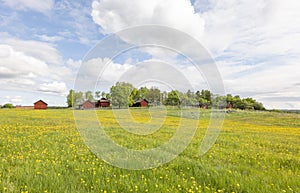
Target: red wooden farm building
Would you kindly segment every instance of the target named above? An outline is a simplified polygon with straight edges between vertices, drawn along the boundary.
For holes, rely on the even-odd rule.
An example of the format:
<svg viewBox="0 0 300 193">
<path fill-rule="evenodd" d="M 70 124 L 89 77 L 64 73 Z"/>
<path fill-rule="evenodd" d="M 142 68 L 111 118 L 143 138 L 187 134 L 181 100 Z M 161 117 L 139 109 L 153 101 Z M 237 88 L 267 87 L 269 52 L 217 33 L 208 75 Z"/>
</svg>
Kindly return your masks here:
<svg viewBox="0 0 300 193">
<path fill-rule="evenodd" d="M 109 100 L 105 98 L 102 98 L 96 102 L 95 105 L 97 107 L 109 107 L 111 104 L 110 100 Z"/>
<path fill-rule="evenodd" d="M 150 103 L 145 99 L 138 99 L 140 100 L 136 100 L 133 105 L 133 107 L 148 107 L 148 103 Z"/>
<path fill-rule="evenodd" d="M 79 109 L 91 109 L 96 108 L 109 107 L 111 104 L 110 100 L 103 98 L 100 99 L 100 100 L 93 102 L 92 102 L 89 100 L 88 100 L 83 103 L 79 105 Z"/>
<path fill-rule="evenodd" d="M 90 109 L 95 108 L 95 103 L 88 100 L 83 103 L 79 105 L 79 109 Z"/>
<path fill-rule="evenodd" d="M 45 102 L 41 100 L 40 100 L 34 103 L 34 109 L 47 109 L 48 104 Z"/>
</svg>

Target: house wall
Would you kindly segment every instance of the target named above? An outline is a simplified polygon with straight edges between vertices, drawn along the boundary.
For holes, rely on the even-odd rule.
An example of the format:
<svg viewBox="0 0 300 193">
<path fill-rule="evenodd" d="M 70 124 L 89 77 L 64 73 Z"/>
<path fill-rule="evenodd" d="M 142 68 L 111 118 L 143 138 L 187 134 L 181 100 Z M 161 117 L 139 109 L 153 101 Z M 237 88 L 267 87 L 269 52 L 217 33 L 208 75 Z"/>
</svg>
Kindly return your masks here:
<svg viewBox="0 0 300 193">
<path fill-rule="evenodd" d="M 94 108 L 94 104 L 88 101 L 86 102 L 82 105 L 83 110 L 84 109 L 90 109 Z"/>
<path fill-rule="evenodd" d="M 47 109 L 47 105 L 40 101 L 38 101 L 38 102 L 34 104 L 34 109 Z"/>
<path fill-rule="evenodd" d="M 110 102 L 100 102 L 100 107 L 109 107 L 110 106 Z"/>
<path fill-rule="evenodd" d="M 141 107 L 147 107 L 148 105 L 149 104 L 145 101 L 141 101 L 140 104 Z"/>
<path fill-rule="evenodd" d="M 229 109 L 233 108 L 233 106 L 230 102 L 229 104 L 227 104 L 226 108 L 230 108 Z"/>
</svg>

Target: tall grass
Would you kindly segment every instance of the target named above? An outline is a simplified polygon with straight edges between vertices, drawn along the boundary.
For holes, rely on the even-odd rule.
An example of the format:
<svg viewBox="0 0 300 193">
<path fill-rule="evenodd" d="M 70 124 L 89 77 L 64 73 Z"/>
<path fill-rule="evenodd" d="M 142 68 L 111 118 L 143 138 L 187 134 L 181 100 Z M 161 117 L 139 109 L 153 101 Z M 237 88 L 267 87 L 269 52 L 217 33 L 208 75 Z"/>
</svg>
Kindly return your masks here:
<svg viewBox="0 0 300 193">
<path fill-rule="evenodd" d="M 238 111 L 234 113 L 227 114 L 223 128 L 215 145 L 202 157 L 198 157 L 198 148 L 205 133 L 209 118 L 209 111 L 201 111 L 201 117 L 197 131 L 190 145 L 174 160 L 157 168 L 141 171 L 133 171 L 114 167 L 104 162 L 89 151 L 79 134 L 75 125 L 72 110 L 50 110 L 42 111 L 13 109 L 15 110 L 0 110 L 0 192 L 252 192 L 268 193 L 273 192 L 300 192 L 300 115 L 271 112 L 258 112 Z M 155 147 L 160 145 L 171 137 L 175 131 L 179 117 L 175 109 L 170 109 L 161 130 L 147 136 L 140 136 L 124 132 L 114 119 L 112 111 L 108 110 L 98 110 L 97 113 L 100 121 L 106 126 L 105 131 L 120 144 L 131 148 L 144 149 Z M 132 109 L 131 113 L 139 123 L 150 121 L 147 109 Z M 184 119 L 195 119 L 190 116 Z"/>
</svg>

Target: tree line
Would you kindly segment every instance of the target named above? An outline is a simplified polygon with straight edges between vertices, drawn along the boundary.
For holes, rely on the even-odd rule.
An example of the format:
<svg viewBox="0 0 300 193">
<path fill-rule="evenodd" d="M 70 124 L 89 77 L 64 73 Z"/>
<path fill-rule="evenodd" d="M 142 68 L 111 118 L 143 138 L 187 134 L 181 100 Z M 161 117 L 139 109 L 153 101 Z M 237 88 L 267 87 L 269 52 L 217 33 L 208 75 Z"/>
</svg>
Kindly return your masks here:
<svg viewBox="0 0 300 193">
<path fill-rule="evenodd" d="M 184 93 L 177 90 L 173 90 L 169 92 L 163 91 L 156 87 L 149 88 L 145 87 L 135 88 L 132 84 L 125 82 L 118 82 L 111 87 L 109 92 L 107 93 L 103 91 L 96 91 L 93 93 L 92 91 L 80 92 L 82 91 L 77 92 L 74 90 L 70 90 L 67 96 L 67 101 L 68 107 L 75 107 L 87 100 L 93 101 L 98 100 L 102 98 L 111 99 L 112 105 L 120 108 L 125 107 L 132 106 L 135 100 L 141 99 L 145 99 L 153 106 L 165 105 L 170 106 L 189 106 L 205 108 L 224 108 L 228 107 L 237 109 L 248 110 L 265 110 L 263 104 L 251 98 L 241 98 L 239 95 L 233 96 L 230 94 L 223 96 L 214 95 L 210 90 L 204 90 L 193 92 L 190 90 Z"/>
</svg>

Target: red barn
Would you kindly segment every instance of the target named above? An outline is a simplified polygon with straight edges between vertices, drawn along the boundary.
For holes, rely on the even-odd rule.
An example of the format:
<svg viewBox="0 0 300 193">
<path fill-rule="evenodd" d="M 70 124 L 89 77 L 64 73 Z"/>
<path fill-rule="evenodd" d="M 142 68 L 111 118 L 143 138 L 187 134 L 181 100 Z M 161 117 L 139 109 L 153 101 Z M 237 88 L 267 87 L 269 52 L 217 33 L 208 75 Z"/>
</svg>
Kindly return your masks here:
<svg viewBox="0 0 300 193">
<path fill-rule="evenodd" d="M 136 100 L 133 105 L 133 107 L 148 107 L 148 103 L 150 103 L 145 99 L 139 99 L 141 100 Z"/>
<path fill-rule="evenodd" d="M 99 103 L 99 107 L 109 107 L 111 104 L 110 100 L 109 100 L 105 98 L 101 98 L 98 102 Z"/>
<path fill-rule="evenodd" d="M 48 104 L 41 100 L 40 100 L 34 103 L 34 109 L 47 109 Z"/>
<path fill-rule="evenodd" d="M 95 103 L 90 101 L 91 100 L 88 100 L 83 103 L 84 104 L 79 105 L 79 108 L 82 109 L 91 109 L 95 108 Z"/>
<path fill-rule="evenodd" d="M 233 105 L 229 102 L 226 107 L 226 108 L 231 109 L 233 108 Z"/>
</svg>

